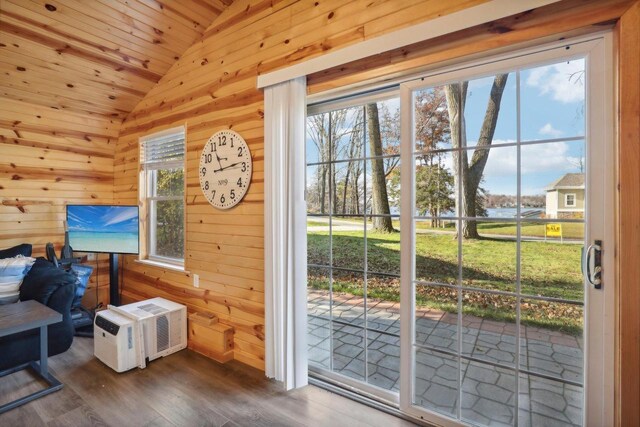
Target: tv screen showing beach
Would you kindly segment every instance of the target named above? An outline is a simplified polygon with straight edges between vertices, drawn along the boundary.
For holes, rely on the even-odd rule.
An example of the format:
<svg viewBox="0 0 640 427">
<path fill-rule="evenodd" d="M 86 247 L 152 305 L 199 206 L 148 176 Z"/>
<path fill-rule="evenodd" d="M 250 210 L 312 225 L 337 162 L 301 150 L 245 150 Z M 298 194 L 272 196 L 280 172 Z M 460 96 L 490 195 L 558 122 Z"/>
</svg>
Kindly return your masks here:
<svg viewBox="0 0 640 427">
<path fill-rule="evenodd" d="M 67 205 L 67 220 L 69 235 L 69 243 L 74 251 L 85 252 L 95 252 L 129 254 L 137 254 L 139 250 L 139 215 L 137 206 L 86 205 Z"/>
</svg>

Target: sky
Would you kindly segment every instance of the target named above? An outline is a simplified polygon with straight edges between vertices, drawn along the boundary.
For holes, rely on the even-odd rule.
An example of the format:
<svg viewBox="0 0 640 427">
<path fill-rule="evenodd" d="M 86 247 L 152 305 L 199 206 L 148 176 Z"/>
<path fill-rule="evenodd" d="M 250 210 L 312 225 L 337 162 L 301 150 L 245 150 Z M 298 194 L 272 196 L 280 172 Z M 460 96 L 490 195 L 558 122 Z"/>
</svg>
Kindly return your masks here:
<svg viewBox="0 0 640 427">
<path fill-rule="evenodd" d="M 520 70 L 520 125 L 521 141 L 532 141 L 584 137 L 585 133 L 584 113 L 585 109 L 584 60 L 579 59 Z M 517 122 L 518 108 L 516 98 L 517 77 L 515 72 L 510 72 L 502 100 L 491 151 L 484 172 L 483 188 L 492 194 L 515 195 L 517 190 L 517 147 L 500 147 L 500 144 L 517 142 Z M 528 145 L 523 144 L 521 150 L 521 195 L 545 194 L 545 187 L 568 172 L 580 172 L 580 163 L 584 163 L 585 149 L 584 140 L 552 142 Z M 466 129 L 468 145 L 473 146 L 478 138 L 494 76 L 472 80 L 469 83 L 465 112 Z M 317 151 L 312 141 L 307 137 L 307 162 L 319 161 Z M 391 109 L 399 109 L 399 99 L 384 102 Z M 444 164 L 450 166 L 451 158 L 450 154 L 444 158 Z M 309 167 L 308 179 L 315 168 Z"/>
<path fill-rule="evenodd" d="M 84 206 L 78 205 L 69 205 L 67 208 L 67 214 L 68 226 L 70 231 L 104 232 L 114 233 L 118 232 L 125 233 L 138 233 L 138 208 L 135 206 L 111 206 L 89 205 Z"/>
</svg>

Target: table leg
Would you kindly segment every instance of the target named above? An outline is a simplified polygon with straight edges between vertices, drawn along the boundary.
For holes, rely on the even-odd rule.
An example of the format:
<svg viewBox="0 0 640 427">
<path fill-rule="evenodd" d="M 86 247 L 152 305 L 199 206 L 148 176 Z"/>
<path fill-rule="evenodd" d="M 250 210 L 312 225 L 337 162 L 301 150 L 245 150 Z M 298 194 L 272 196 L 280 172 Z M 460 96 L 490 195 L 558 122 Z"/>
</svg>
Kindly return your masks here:
<svg viewBox="0 0 640 427">
<path fill-rule="evenodd" d="M 41 326 L 40 329 L 40 374 L 44 376 L 48 374 L 48 326 Z"/>
</svg>

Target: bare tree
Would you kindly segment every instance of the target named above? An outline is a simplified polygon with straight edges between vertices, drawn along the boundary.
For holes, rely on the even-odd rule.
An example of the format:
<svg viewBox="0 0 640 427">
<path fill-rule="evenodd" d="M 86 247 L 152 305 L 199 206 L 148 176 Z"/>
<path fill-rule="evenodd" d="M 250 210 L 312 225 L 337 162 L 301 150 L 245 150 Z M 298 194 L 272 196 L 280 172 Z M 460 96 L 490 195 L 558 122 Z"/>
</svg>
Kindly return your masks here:
<svg viewBox="0 0 640 427">
<path fill-rule="evenodd" d="M 369 143 L 371 156 L 376 158 L 371 160 L 372 202 L 372 214 L 386 215 L 379 217 L 373 217 L 372 220 L 374 231 L 383 232 L 393 232 L 394 230 L 390 214 L 390 210 L 386 184 L 386 176 L 383 158 L 378 157 L 383 155 L 382 140 L 380 126 L 378 107 L 376 103 L 371 103 L 366 105 L 367 121 L 367 127 L 369 135 Z"/>
<path fill-rule="evenodd" d="M 476 218 L 478 211 L 478 193 L 480 184 L 489 154 L 489 148 L 493 140 L 502 97 L 507 82 L 508 74 L 499 74 L 494 79 L 480 132 L 480 136 L 470 162 L 466 150 L 454 151 L 455 192 L 461 191 L 461 197 L 456 197 L 456 202 L 460 201 L 462 205 L 458 209 L 459 214 L 464 217 Z M 466 81 L 462 83 L 449 84 L 445 88 L 451 133 L 452 145 L 456 148 L 467 148 L 466 131 L 464 116 L 468 85 Z M 462 236 L 466 238 L 479 238 L 476 220 L 464 220 L 462 224 Z"/>
</svg>

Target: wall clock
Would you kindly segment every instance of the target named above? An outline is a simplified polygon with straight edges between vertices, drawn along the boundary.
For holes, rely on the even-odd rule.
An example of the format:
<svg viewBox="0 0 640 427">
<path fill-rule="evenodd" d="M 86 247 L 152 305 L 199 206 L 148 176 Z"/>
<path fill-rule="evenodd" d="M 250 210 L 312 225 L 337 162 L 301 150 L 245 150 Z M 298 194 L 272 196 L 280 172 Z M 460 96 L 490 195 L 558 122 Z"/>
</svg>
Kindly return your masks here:
<svg viewBox="0 0 640 427">
<path fill-rule="evenodd" d="M 201 190 L 211 205 L 219 209 L 228 209 L 233 207 L 241 201 L 249 188 L 252 172 L 252 158 L 248 147 L 244 138 L 234 131 L 230 130 L 223 130 L 214 134 L 207 142 L 202 151 L 200 160 L 199 175 Z"/>
</svg>

